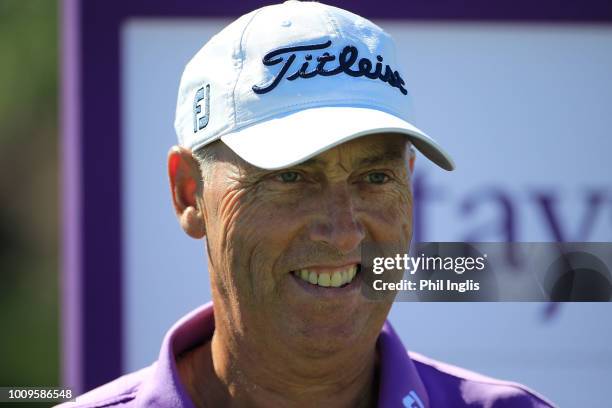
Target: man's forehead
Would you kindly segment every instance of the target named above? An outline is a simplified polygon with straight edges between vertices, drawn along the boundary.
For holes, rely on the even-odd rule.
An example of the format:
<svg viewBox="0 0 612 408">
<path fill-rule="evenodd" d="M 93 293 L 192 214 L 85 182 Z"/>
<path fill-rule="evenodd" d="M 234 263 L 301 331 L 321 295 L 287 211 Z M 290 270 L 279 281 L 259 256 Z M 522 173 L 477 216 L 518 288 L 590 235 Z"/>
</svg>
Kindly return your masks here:
<svg viewBox="0 0 612 408">
<path fill-rule="evenodd" d="M 302 166 L 323 166 L 341 162 L 355 166 L 361 166 L 373 164 L 380 162 L 404 160 L 409 143 L 408 139 L 400 135 L 374 135 L 352 140 L 339 145 L 325 151 L 301 163 Z"/>
</svg>

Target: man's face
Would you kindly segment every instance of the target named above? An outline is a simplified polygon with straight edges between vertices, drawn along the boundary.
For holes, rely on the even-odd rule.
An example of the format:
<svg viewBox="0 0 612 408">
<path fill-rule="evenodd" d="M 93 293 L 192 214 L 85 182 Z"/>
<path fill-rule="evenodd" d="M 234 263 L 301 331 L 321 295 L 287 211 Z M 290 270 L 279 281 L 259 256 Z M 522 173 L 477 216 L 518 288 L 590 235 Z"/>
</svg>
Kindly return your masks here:
<svg viewBox="0 0 612 408">
<path fill-rule="evenodd" d="M 359 271 L 350 283 L 350 275 L 358 270 L 362 261 L 362 246 L 392 243 L 408 248 L 412 231 L 412 198 L 409 167 L 410 153 L 403 135 L 375 135 L 356 139 L 331 149 L 299 165 L 277 171 L 262 170 L 249 165 L 220 143 L 217 162 L 213 166 L 204 186 L 202 199 L 216 318 L 227 318 L 237 339 L 255 335 L 263 344 L 274 345 L 314 356 L 342 350 L 366 338 L 375 339 L 390 307 L 390 302 L 373 302 L 362 295 Z"/>
</svg>

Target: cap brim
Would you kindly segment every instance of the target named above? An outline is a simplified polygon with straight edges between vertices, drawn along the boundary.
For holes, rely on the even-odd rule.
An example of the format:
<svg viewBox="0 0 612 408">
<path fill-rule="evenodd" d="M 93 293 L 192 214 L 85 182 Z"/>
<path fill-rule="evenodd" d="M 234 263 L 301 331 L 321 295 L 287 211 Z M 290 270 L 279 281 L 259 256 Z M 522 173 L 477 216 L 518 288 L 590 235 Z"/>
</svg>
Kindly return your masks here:
<svg viewBox="0 0 612 408">
<path fill-rule="evenodd" d="M 435 141 L 410 123 L 388 113 L 376 109 L 338 106 L 336 107 L 320 107 L 301 110 L 248 126 L 232 133 L 221 136 L 221 140 L 244 160 L 255 166 L 271 170 L 283 168 L 298 164 L 333 147 L 355 138 L 378 133 L 397 133 L 406 135 L 417 149 L 429 159 L 445 170 L 452 171 L 455 167 L 453 160 Z"/>
</svg>

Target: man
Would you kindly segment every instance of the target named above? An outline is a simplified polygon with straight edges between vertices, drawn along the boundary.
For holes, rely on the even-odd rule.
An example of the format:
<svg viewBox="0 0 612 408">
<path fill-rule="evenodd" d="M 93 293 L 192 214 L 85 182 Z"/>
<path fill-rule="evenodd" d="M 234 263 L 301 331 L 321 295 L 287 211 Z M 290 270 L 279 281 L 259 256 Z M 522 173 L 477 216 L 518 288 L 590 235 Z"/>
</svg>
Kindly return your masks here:
<svg viewBox="0 0 612 408">
<path fill-rule="evenodd" d="M 393 40 L 376 25 L 347 11 L 317 3 L 289 2 L 256 10 L 236 20 L 208 42 L 187 65 L 180 84 L 175 125 L 180 145 L 170 149 L 168 166 L 172 198 L 180 226 L 191 238 L 206 239 L 213 301 L 183 318 L 167 334 L 156 364 L 123 377 L 78 398 L 77 405 L 91 407 L 497 407 L 550 407 L 546 400 L 520 385 L 491 379 L 406 351 L 386 318 L 393 299 L 369 300 L 362 292 L 363 247 L 390 244 L 407 249 L 412 238 L 412 195 L 410 180 L 415 161 L 413 146 L 442 168 L 453 170 L 452 159 L 430 138 L 407 121 L 408 97 L 403 71 L 397 64 Z"/>
</svg>

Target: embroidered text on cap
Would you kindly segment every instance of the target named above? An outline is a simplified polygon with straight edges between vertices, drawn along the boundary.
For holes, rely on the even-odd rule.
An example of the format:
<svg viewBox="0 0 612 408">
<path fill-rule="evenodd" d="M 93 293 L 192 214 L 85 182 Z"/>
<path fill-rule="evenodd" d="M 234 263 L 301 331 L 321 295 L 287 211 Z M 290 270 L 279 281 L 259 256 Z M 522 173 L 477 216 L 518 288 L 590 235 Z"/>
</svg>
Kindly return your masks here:
<svg viewBox="0 0 612 408">
<path fill-rule="evenodd" d="M 382 56 L 378 55 L 374 71 L 372 71 L 373 63 L 366 57 L 359 59 L 356 69 L 352 68 L 359 56 L 356 46 L 346 45 L 337 57 L 326 52 L 316 58 L 317 64 L 311 71 L 307 71 L 313 58 L 311 54 L 304 55 L 304 61 L 299 69 L 285 78 L 290 81 L 299 78 L 309 79 L 318 75 L 325 76 L 331 76 L 343 73 L 353 77 L 359 77 L 364 76 L 371 79 L 377 79 L 399 89 L 402 94 L 407 95 L 407 90 L 403 87 L 405 83 L 398 71 L 394 71 L 389 65 L 385 65 L 383 72 Z M 262 61 L 264 65 L 269 66 L 277 65 L 283 61 L 283 55 L 290 54 L 275 78 L 268 85 L 254 85 L 252 88 L 255 93 L 262 94 L 269 92 L 275 88 L 283 78 L 297 57 L 295 52 L 302 51 L 312 51 L 326 49 L 333 43 L 329 40 L 323 43 L 280 48 L 269 52 L 264 56 Z M 330 70 L 324 69 L 327 63 L 338 58 L 338 66 Z"/>
</svg>

